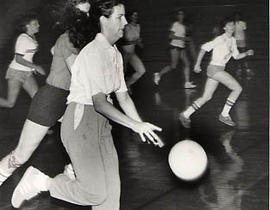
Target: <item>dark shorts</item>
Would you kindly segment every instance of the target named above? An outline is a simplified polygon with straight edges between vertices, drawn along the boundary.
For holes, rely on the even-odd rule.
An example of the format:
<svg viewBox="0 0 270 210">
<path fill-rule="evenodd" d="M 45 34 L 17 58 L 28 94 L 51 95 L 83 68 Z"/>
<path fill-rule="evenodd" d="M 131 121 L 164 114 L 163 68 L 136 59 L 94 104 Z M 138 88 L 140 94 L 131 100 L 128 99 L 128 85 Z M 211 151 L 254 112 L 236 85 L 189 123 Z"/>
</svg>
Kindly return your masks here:
<svg viewBox="0 0 270 210">
<path fill-rule="evenodd" d="M 59 119 L 62 117 L 65 111 L 66 107 L 66 99 L 69 93 L 69 91 L 62 89 L 46 84 L 46 85 L 40 88 L 32 100 L 29 111 L 27 119 L 31 120 L 33 122 L 37 123 L 37 124 L 49 127 L 53 126 L 57 121 Z"/>
<path fill-rule="evenodd" d="M 220 66 L 212 65 L 210 64 L 207 68 L 207 76 L 210 78 L 212 78 L 217 72 L 224 71 L 225 67 L 224 66 Z"/>
</svg>

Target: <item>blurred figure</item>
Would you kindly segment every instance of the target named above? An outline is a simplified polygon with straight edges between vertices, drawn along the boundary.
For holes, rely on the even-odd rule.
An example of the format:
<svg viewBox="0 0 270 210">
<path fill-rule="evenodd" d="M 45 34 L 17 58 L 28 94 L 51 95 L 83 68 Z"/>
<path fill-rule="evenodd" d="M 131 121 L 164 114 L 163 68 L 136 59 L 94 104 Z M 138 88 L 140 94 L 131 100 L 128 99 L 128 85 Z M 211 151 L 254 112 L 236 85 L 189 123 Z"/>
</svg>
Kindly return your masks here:
<svg viewBox="0 0 270 210">
<path fill-rule="evenodd" d="M 13 172 L 28 160 L 39 145 L 47 133 L 50 127 L 51 127 L 61 118 L 65 111 L 66 107 L 67 98 L 71 81 L 71 76 L 70 69 L 80 49 L 88 42 L 87 23 L 88 18 L 85 11 L 81 9 L 88 8 L 86 11 L 89 10 L 90 5 L 87 0 L 78 0 L 74 4 L 74 0 L 70 0 L 66 2 L 67 6 L 63 15 L 69 21 L 65 23 L 65 33 L 59 36 L 52 50 L 53 56 L 50 72 L 47 78 L 45 85 L 39 89 L 32 100 L 29 111 L 22 130 L 21 133 L 18 144 L 15 149 L 3 158 L 0 162 L 0 186 L 4 183 L 7 178 L 11 176 Z M 74 19 L 69 19 L 71 15 Z"/>
<path fill-rule="evenodd" d="M 0 107 L 10 108 L 14 107 L 21 89 L 22 88 L 28 93 L 31 98 L 35 95 L 38 89 L 38 86 L 33 74 L 38 73 L 45 76 L 45 72 L 42 67 L 33 63 L 33 58 L 34 54 L 38 51 L 38 43 L 36 39 L 35 34 L 39 32 L 39 27 L 40 27 L 38 19 L 35 14 L 25 14 L 20 20 L 19 29 L 21 33 L 16 40 L 14 57 L 8 68 L 5 78 L 8 80 L 7 95 L 7 99 L 3 98 L 0 98 Z"/>
<path fill-rule="evenodd" d="M 185 15 L 183 10 L 178 10 L 176 14 L 177 21 L 175 21 L 172 25 L 170 29 L 169 37 L 171 41 L 170 43 L 171 63 L 170 65 L 165 67 L 159 72 L 154 73 L 154 83 L 158 86 L 160 81 L 163 76 L 171 71 L 176 70 L 179 60 L 181 60 L 184 64 L 184 88 L 194 88 L 197 86 L 191 81 L 190 80 L 190 62 L 187 57 L 186 48 L 186 42 L 188 42 L 191 40 L 190 37 L 187 37 L 187 30 L 185 25 L 184 24 L 184 19 Z M 192 41 L 191 46 L 193 46 L 193 42 Z"/>
<path fill-rule="evenodd" d="M 140 79 L 146 71 L 144 65 L 141 60 L 137 55 L 135 51 L 136 46 L 143 48 L 142 39 L 140 36 L 141 28 L 139 23 L 138 22 L 138 12 L 135 11 L 131 13 L 129 17 L 130 21 L 125 27 L 123 41 L 123 45 L 122 45 L 124 64 L 125 70 L 127 70 L 127 65 L 130 64 L 133 68 L 135 72 L 129 77 L 126 80 L 126 84 L 129 90 L 130 90 L 131 85 L 132 85 Z"/>
<path fill-rule="evenodd" d="M 247 44 L 248 46 L 247 39 L 247 34 L 246 32 L 247 28 L 247 24 L 242 18 L 240 13 L 238 12 L 237 11 L 234 15 L 235 27 L 235 32 L 234 36 L 236 40 L 237 46 L 240 53 L 243 52 L 245 52 L 247 49 Z M 249 78 L 253 76 L 254 76 L 254 72 L 249 67 L 247 59 L 242 59 L 237 62 L 238 67 L 237 72 L 236 71 L 237 76 L 241 77 L 243 71 L 247 72 L 246 73 L 246 76 Z"/>
<path fill-rule="evenodd" d="M 223 20 L 219 17 L 215 17 L 213 25 L 214 25 L 212 31 L 212 35 L 213 39 L 222 34 L 223 30 L 222 32 L 222 25 L 221 27 L 222 21 Z"/>
</svg>

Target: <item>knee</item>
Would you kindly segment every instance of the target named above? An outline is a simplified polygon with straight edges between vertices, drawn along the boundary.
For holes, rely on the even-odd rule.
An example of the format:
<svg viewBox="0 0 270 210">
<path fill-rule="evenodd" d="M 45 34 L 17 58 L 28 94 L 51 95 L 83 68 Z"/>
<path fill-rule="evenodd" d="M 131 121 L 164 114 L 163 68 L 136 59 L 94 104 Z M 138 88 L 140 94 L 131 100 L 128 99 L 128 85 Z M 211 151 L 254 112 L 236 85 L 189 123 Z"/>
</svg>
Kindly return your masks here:
<svg viewBox="0 0 270 210">
<path fill-rule="evenodd" d="M 243 89 L 239 84 L 238 90 L 240 94 L 241 93 Z"/>
<path fill-rule="evenodd" d="M 235 91 L 239 93 L 243 92 L 242 91 L 242 88 L 239 84 L 237 85 L 232 89 Z"/>
</svg>

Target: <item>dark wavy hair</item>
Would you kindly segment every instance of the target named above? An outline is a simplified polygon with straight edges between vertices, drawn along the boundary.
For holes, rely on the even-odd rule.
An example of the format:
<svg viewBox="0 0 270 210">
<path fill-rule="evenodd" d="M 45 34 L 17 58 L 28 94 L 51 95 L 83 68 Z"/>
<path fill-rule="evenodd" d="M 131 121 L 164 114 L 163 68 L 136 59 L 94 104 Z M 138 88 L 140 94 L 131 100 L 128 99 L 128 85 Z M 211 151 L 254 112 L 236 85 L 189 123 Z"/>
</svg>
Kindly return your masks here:
<svg viewBox="0 0 270 210">
<path fill-rule="evenodd" d="M 70 40 L 74 47 L 80 50 L 87 44 L 95 38 L 96 34 L 101 31 L 99 18 L 102 16 L 109 17 L 113 11 L 113 7 L 117 5 L 122 4 L 122 0 L 68 0 L 65 5 L 64 10 L 60 18 L 60 22 L 64 30 L 68 32 Z M 85 2 L 89 2 L 91 6 L 90 8 L 89 15 L 74 7 L 79 3 L 83 3 Z"/>
<path fill-rule="evenodd" d="M 223 29 L 227 23 L 235 22 L 233 17 L 231 16 L 227 16 L 229 17 L 225 17 L 221 22 L 221 29 Z"/>
<path fill-rule="evenodd" d="M 31 13 L 33 12 L 29 13 L 23 15 L 18 18 L 18 21 L 19 23 L 17 27 L 17 31 L 23 33 L 21 32 L 26 32 L 27 29 L 26 26 L 28 24 L 32 21 L 34 20 L 38 20 L 38 17 L 36 13 Z"/>
</svg>

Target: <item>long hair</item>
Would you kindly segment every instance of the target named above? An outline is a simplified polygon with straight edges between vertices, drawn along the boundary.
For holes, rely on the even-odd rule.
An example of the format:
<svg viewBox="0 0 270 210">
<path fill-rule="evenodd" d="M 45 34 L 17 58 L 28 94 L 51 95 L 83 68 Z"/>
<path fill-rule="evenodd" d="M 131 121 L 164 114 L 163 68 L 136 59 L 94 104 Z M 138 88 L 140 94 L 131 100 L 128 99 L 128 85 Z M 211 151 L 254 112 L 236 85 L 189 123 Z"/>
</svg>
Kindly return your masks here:
<svg viewBox="0 0 270 210">
<path fill-rule="evenodd" d="M 113 7 L 123 2 L 120 0 L 68 0 L 64 8 L 64 12 L 61 16 L 60 20 L 61 24 L 65 31 L 68 31 L 69 38 L 74 47 L 80 50 L 81 49 L 95 38 L 96 34 L 100 32 L 101 30 L 100 24 L 100 20 L 99 20 L 101 16 L 110 17 L 113 11 Z M 90 9 L 89 14 L 87 14 L 74 7 L 79 3 L 83 3 L 85 2 L 89 2 L 91 6 L 90 5 Z"/>
</svg>

